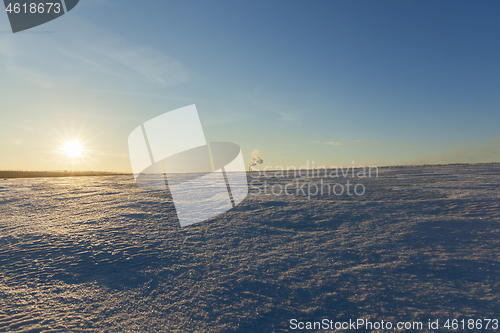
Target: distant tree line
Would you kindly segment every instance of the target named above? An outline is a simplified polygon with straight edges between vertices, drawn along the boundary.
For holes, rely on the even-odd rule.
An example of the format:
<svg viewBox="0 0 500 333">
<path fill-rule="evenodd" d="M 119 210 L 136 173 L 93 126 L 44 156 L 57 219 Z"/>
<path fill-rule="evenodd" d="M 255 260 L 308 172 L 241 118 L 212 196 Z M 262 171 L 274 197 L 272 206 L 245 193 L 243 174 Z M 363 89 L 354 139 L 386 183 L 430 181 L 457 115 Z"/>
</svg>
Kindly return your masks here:
<svg viewBox="0 0 500 333">
<path fill-rule="evenodd" d="M 129 173 L 116 173 L 112 172 L 90 171 L 22 171 L 16 170 L 18 171 L 0 171 L 0 179 L 13 178 L 27 178 L 50 177 L 65 177 L 88 176 L 98 176 L 121 175 L 132 175 Z"/>
</svg>

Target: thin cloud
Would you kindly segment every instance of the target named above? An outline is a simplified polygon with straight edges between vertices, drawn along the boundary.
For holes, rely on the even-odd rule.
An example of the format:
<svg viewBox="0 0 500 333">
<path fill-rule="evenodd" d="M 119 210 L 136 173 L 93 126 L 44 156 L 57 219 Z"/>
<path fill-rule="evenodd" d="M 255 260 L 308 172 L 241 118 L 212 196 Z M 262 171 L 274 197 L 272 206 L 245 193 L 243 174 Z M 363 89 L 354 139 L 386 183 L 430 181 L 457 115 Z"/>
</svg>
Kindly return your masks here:
<svg viewBox="0 0 500 333">
<path fill-rule="evenodd" d="M 156 83 L 163 87 L 174 85 L 183 82 L 187 80 L 188 74 L 179 63 L 160 53 L 153 49 L 146 47 L 132 47 L 124 45 L 121 50 L 112 48 L 100 48 L 105 56 L 123 66 L 152 82 Z"/>
<path fill-rule="evenodd" d="M 0 122 L 0 125 L 5 125 L 12 126 L 27 130 L 31 131 L 35 131 L 36 130 L 30 127 L 26 126 L 24 126 L 19 124 L 7 122 L 2 122 L 4 121 Z"/>
<path fill-rule="evenodd" d="M 366 143 L 375 144 L 379 144 L 379 142 L 377 141 L 373 141 L 359 140 L 355 140 L 352 142 L 357 143 Z"/>
<path fill-rule="evenodd" d="M 319 144 L 335 146 L 340 146 L 344 144 L 342 142 L 330 141 L 327 142 L 323 141 L 315 141 L 311 143 L 314 144 Z"/>
<path fill-rule="evenodd" d="M 492 138 L 487 139 L 494 142 L 500 142 L 500 137 L 496 137 Z"/>
<path fill-rule="evenodd" d="M 278 111 L 277 113 L 280 117 L 282 121 L 289 122 L 293 122 L 298 120 L 299 118 L 299 114 L 290 112 Z"/>
<path fill-rule="evenodd" d="M 58 35 L 57 38 L 40 38 L 36 36 L 24 36 L 23 43 L 13 38 L 3 38 L 0 48 L 0 63 L 9 74 L 19 81 L 26 82 L 43 87 L 66 87 L 70 86 L 93 87 L 97 89 L 107 89 L 112 86 L 124 91 L 135 91 L 137 86 L 146 89 L 157 87 L 161 88 L 175 85 L 188 81 L 190 73 L 182 64 L 169 56 L 152 47 L 142 45 L 138 45 L 80 19 L 73 18 L 73 34 Z M 39 52 L 31 52 L 32 48 Z"/>
</svg>

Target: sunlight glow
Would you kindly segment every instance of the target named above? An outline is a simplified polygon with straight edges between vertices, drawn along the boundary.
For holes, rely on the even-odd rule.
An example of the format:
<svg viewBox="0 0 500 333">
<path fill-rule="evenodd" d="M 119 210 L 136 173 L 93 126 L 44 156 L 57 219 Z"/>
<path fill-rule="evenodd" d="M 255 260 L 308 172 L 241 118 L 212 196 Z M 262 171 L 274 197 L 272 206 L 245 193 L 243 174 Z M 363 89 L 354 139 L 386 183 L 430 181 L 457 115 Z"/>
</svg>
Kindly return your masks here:
<svg viewBox="0 0 500 333">
<path fill-rule="evenodd" d="M 81 157 L 82 155 L 83 149 L 79 141 L 75 140 L 73 141 L 68 142 L 61 148 L 66 155 L 70 157 Z"/>
</svg>

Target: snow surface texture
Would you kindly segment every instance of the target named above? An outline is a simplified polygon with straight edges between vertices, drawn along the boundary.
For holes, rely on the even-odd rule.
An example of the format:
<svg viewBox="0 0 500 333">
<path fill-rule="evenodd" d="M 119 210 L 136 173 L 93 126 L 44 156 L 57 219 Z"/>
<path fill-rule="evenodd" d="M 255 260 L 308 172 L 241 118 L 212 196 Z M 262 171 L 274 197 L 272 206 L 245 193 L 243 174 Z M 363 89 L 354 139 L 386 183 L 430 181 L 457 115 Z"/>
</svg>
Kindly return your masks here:
<svg viewBox="0 0 500 333">
<path fill-rule="evenodd" d="M 289 332 L 289 319 L 307 320 L 368 318 L 372 320 L 401 321 L 455 318 L 498 318 L 500 314 L 500 164 L 493 165 L 380 168 L 378 179 L 362 180 L 366 187 L 365 196 L 317 196 L 309 200 L 303 196 L 254 196 L 255 189 L 240 205 L 216 218 L 181 229 L 168 193 L 138 188 L 130 176 L 21 179 L 0 180 L 0 331 L 79 331 L 250 332 Z M 286 185 L 291 179 L 269 179 Z M 343 178 L 327 180 L 333 183 L 346 182 Z M 319 179 L 300 180 L 315 183 Z"/>
</svg>

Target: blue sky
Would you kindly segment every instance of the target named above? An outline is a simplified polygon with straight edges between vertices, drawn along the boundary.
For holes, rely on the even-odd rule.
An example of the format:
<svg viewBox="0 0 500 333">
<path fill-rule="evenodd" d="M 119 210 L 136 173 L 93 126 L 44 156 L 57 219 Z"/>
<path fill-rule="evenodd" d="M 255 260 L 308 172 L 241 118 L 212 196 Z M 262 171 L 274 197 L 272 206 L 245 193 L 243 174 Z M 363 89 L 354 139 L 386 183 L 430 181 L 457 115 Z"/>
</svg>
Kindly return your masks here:
<svg viewBox="0 0 500 333">
<path fill-rule="evenodd" d="M 239 144 L 248 162 L 255 147 L 260 150 L 266 166 L 305 165 L 308 159 L 318 165 L 387 165 L 406 164 L 500 162 L 500 3 L 496 1 L 271 1 L 145 1 L 81 0 L 77 7 L 59 19 L 21 33 L 11 34 L 7 15 L 0 15 L 0 169 L 51 170 L 89 170 L 130 171 L 127 144 L 128 134 L 141 123 L 162 113 L 195 103 L 208 141 L 227 141 Z M 70 159 L 59 151 L 66 141 L 79 139 L 86 150 L 82 158 Z"/>
</svg>

